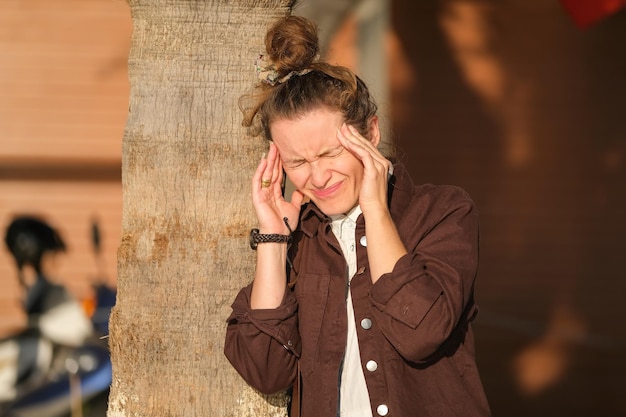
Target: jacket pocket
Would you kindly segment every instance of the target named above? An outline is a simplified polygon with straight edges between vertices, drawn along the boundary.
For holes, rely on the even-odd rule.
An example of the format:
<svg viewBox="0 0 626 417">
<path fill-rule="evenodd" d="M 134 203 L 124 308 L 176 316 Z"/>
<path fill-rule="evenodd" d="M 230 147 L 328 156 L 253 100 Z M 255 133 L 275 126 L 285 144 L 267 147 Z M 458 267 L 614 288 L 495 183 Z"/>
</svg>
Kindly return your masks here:
<svg viewBox="0 0 626 417">
<path fill-rule="evenodd" d="M 302 375 L 306 377 L 314 371 L 319 351 L 320 338 L 321 330 L 327 306 L 328 297 L 330 282 L 330 276 L 323 274 L 305 274 L 300 275 L 295 286 L 294 291 L 296 297 L 298 301 L 299 329 L 301 340 L 302 351 L 300 362 Z"/>
</svg>

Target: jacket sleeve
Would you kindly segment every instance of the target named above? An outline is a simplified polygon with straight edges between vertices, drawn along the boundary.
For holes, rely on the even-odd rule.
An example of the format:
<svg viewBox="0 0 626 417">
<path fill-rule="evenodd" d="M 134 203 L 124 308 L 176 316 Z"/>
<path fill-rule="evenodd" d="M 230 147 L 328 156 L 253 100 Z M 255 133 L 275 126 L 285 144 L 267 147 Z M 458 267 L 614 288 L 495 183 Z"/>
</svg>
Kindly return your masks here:
<svg viewBox="0 0 626 417">
<path fill-rule="evenodd" d="M 233 310 L 227 321 L 227 327 L 224 351 L 227 358 L 244 379 L 253 387 L 265 394 L 272 394 L 286 389 L 294 382 L 297 372 L 297 359 L 300 355 L 300 339 L 297 327 L 297 302 L 295 296 L 288 289 L 281 305 L 275 309 L 262 309 L 254 310 L 250 308 L 251 284 L 240 291 L 232 305 Z"/>
<path fill-rule="evenodd" d="M 398 260 L 392 272 L 384 275 L 372 286 L 370 297 L 374 306 L 373 314 L 383 333 L 388 340 L 406 360 L 416 363 L 425 363 L 441 352 L 448 343 L 462 331 L 474 312 L 473 289 L 478 263 L 478 217 L 473 203 L 464 191 L 456 187 L 444 187 L 445 192 L 433 193 L 411 207 L 398 226 L 409 253 Z"/>
</svg>

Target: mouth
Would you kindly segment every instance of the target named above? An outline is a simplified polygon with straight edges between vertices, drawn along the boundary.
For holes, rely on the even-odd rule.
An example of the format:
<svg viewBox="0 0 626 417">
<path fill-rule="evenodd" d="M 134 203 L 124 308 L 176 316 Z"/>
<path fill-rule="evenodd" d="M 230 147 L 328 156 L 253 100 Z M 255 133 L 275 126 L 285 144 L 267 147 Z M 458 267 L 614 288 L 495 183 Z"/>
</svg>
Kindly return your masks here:
<svg viewBox="0 0 626 417">
<path fill-rule="evenodd" d="M 327 199 L 333 196 L 342 185 L 344 181 L 341 181 L 334 184 L 329 187 L 322 189 L 317 190 L 319 189 L 312 190 L 312 192 L 315 196 L 316 197 L 320 199 Z"/>
</svg>

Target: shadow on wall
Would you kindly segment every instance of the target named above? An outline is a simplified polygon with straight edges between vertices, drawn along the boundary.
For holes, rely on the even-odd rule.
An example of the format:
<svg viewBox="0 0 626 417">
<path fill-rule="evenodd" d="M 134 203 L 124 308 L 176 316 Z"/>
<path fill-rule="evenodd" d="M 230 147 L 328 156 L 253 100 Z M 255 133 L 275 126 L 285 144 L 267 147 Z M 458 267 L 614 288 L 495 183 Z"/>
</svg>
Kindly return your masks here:
<svg viewBox="0 0 626 417">
<path fill-rule="evenodd" d="M 451 183 L 463 186 L 474 198 L 481 214 L 481 262 L 476 299 L 482 308 L 476 323 L 477 357 L 494 415 L 519 416 L 575 416 L 626 413 L 626 400 L 616 388 L 626 372 L 626 331 L 613 324 L 626 320 L 626 307 L 621 300 L 626 284 L 620 262 L 623 255 L 622 237 L 626 234 L 626 194 L 626 128 L 622 120 L 626 92 L 626 56 L 622 51 L 626 35 L 626 11 L 622 10 L 582 30 L 578 28 L 558 2 L 530 1 L 445 0 L 438 2 L 393 2 L 393 29 L 391 62 L 393 121 L 396 143 L 416 182 Z"/>
</svg>

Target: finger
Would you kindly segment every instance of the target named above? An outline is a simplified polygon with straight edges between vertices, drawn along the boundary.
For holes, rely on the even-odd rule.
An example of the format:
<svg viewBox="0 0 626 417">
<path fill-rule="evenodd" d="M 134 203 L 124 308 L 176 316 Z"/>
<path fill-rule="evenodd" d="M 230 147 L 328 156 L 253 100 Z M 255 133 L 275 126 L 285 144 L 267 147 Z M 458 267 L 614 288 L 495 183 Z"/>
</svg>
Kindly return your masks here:
<svg viewBox="0 0 626 417">
<path fill-rule="evenodd" d="M 360 145 L 372 150 L 378 150 L 371 141 L 365 137 L 352 125 L 348 125 L 344 123 L 342 127 L 345 131 L 347 137 Z"/>
<path fill-rule="evenodd" d="M 355 143 L 361 146 L 369 151 L 374 159 L 385 165 L 387 165 L 388 160 L 382 155 L 378 149 L 371 140 L 368 139 L 361 135 L 359 131 L 355 127 L 351 125 L 347 125 L 347 130 L 349 133 L 347 136 L 348 139 L 352 139 Z"/>
<path fill-rule="evenodd" d="M 304 195 L 301 191 L 296 190 L 292 193 L 290 202 L 293 206 L 300 207 L 302 204 L 304 200 Z"/>
<path fill-rule="evenodd" d="M 272 175 L 272 180 L 280 183 L 282 179 L 282 162 L 276 146 L 272 142 L 271 146 L 273 155 Z"/>
<path fill-rule="evenodd" d="M 262 178 L 267 166 L 267 159 L 263 156 L 252 178 L 252 190 L 256 190 L 261 188 L 261 182 Z"/>
<path fill-rule="evenodd" d="M 382 155 L 376 146 L 368 139 L 362 136 L 354 126 L 344 124 L 345 128 L 344 135 L 353 146 L 362 148 L 368 151 L 377 168 L 383 171 L 388 171 L 391 163 L 386 157 Z"/>
<path fill-rule="evenodd" d="M 372 161 L 372 150 L 363 145 L 360 140 L 351 133 L 344 124 L 341 129 L 338 129 L 337 134 L 338 139 L 342 145 L 352 153 L 367 166 L 372 165 L 368 162 L 366 165 L 366 160 Z"/>
<path fill-rule="evenodd" d="M 354 150 L 362 149 L 372 153 L 378 152 L 369 140 L 360 135 L 356 130 L 352 129 L 344 123 L 338 131 L 338 135 L 340 135 L 344 141 L 343 143 L 349 147 Z"/>
<path fill-rule="evenodd" d="M 275 180 L 275 185 L 273 189 L 274 194 L 277 199 L 283 199 L 283 192 L 282 185 L 284 178 L 283 172 L 282 161 L 279 154 L 277 155 L 274 172 Z"/>
<path fill-rule="evenodd" d="M 270 181 L 270 185 L 274 180 L 274 172 L 276 161 L 277 156 L 277 152 L 274 144 L 270 142 L 270 144 L 267 156 L 267 164 L 263 173 L 261 180 L 264 181 Z"/>
</svg>

